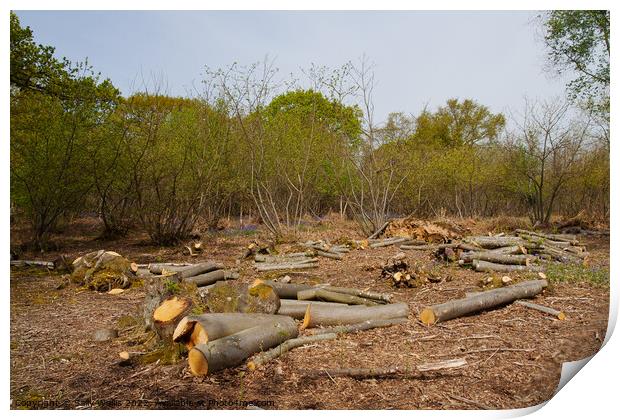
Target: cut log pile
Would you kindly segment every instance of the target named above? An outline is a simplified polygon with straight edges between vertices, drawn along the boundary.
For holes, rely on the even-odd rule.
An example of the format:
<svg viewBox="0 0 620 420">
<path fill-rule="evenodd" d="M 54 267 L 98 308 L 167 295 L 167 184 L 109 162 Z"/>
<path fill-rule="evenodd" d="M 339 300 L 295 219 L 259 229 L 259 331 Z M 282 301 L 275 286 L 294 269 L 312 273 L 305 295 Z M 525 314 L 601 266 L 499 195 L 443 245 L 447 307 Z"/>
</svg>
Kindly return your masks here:
<svg viewBox="0 0 620 420">
<path fill-rule="evenodd" d="M 339 334 L 406 323 L 408 308 L 406 304 L 390 304 L 391 296 L 379 293 L 354 289 L 278 282 L 257 280 L 250 288 L 265 288 L 277 294 L 280 304 L 277 314 L 255 313 L 250 314 L 213 312 L 186 316 L 179 321 L 172 336 L 172 341 L 183 345 L 189 350 L 188 361 L 190 370 L 194 375 L 203 376 L 227 368 L 240 366 L 248 357 L 247 368 L 252 370 L 295 348 L 316 342 L 336 339 Z M 340 326 L 333 329 L 318 329 L 312 334 L 298 338 L 299 330 L 320 326 Z M 350 306 L 344 303 L 318 300 L 347 300 L 343 296 L 353 299 Z M 294 318 L 304 320 L 299 328 Z"/>
<path fill-rule="evenodd" d="M 220 282 L 199 288 L 193 295 L 191 288 L 201 276 L 223 270 L 222 265 L 212 262 L 191 265 L 153 264 L 146 267 L 153 275 L 148 278 L 144 310 L 148 327 L 156 332 L 161 342 L 188 351 L 187 360 L 192 374 L 202 376 L 224 369 L 241 365 L 247 360 L 247 368 L 252 370 L 297 347 L 334 339 L 340 334 L 406 323 L 408 308 L 406 304 L 392 304 L 390 295 L 366 290 L 311 284 L 290 283 L 290 278 L 284 277 L 284 281 L 258 280 L 250 285 L 237 282 Z M 301 330 L 319 326 L 335 326 L 340 329 L 325 330 L 317 329 L 310 334 L 298 338 Z M 280 256 L 256 255 L 257 259 L 272 262 Z M 296 320 L 302 321 L 300 326 Z"/>
<path fill-rule="evenodd" d="M 441 275 L 435 268 L 426 266 L 417 262 L 409 263 L 405 253 L 398 253 L 388 259 L 382 268 L 381 276 L 389 280 L 392 286 L 398 288 L 409 288 L 420 287 L 428 283 L 438 283 L 445 279 Z"/>
<path fill-rule="evenodd" d="M 523 271 L 544 272 L 546 263 L 552 262 L 583 265 L 587 262 L 588 254 L 585 247 L 577 239 L 574 235 L 541 233 L 517 229 L 512 236 L 501 235 L 493 236 L 476 236 L 464 237 L 463 241 L 432 246 L 427 248 L 434 250 L 437 257 L 449 261 L 458 261 L 461 266 L 470 266 L 475 270 L 481 272 L 504 272 Z"/>
</svg>

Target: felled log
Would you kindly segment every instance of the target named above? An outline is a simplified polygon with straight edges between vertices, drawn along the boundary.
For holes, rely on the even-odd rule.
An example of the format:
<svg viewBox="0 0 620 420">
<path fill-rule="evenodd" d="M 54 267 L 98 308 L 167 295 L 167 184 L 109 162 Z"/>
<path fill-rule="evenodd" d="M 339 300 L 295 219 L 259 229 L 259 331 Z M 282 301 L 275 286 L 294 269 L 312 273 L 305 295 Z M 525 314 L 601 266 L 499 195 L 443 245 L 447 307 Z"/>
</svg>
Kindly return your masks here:
<svg viewBox="0 0 620 420">
<path fill-rule="evenodd" d="M 537 257 L 530 255 L 520 255 L 502 254 L 490 252 L 470 252 L 461 254 L 461 258 L 466 263 L 470 263 L 474 260 L 478 260 L 501 264 L 528 265 L 532 262 L 537 260 Z"/>
<path fill-rule="evenodd" d="M 47 261 L 25 260 L 13 260 L 9 262 L 11 266 L 21 267 L 28 266 L 42 267 L 50 269 L 54 269 L 54 263 L 52 262 Z"/>
<path fill-rule="evenodd" d="M 267 285 L 273 288 L 277 295 L 282 299 L 297 299 L 297 294 L 299 291 L 312 289 L 318 287 L 315 285 L 304 284 L 290 283 L 285 283 L 277 282 L 269 280 L 256 280 L 251 286 L 255 286 L 262 283 Z"/>
<path fill-rule="evenodd" d="M 306 260 L 314 256 L 314 252 L 305 252 L 301 253 L 288 254 L 276 255 L 263 255 L 259 254 L 255 255 L 254 260 L 255 262 L 274 263 L 284 263 L 302 261 Z"/>
<path fill-rule="evenodd" d="M 316 329 L 313 334 L 324 334 L 331 333 L 342 334 L 354 332 L 364 331 L 369 329 L 385 327 L 396 325 L 404 324 L 408 322 L 407 318 L 396 318 L 394 319 L 377 319 L 367 320 L 356 324 L 342 325 L 333 327 Z"/>
<path fill-rule="evenodd" d="M 248 369 L 252 371 L 256 369 L 257 367 L 270 361 L 295 348 L 322 341 L 333 340 L 337 338 L 337 335 L 333 333 L 326 333 L 328 334 L 323 334 L 294 338 L 290 339 L 275 347 L 267 351 L 260 353 L 252 358 L 247 364 Z"/>
<path fill-rule="evenodd" d="M 363 305 L 370 306 L 379 305 L 376 301 L 352 295 L 335 292 L 320 288 L 299 291 L 297 295 L 297 300 L 318 300 L 355 305 Z"/>
<path fill-rule="evenodd" d="M 488 250 L 485 252 L 497 253 L 495 254 L 513 255 L 528 254 L 528 252 L 526 248 L 520 245 L 513 245 L 515 246 L 510 246 L 492 249 L 493 250 Z"/>
<path fill-rule="evenodd" d="M 338 253 L 334 252 L 317 250 L 316 253 L 319 256 L 332 259 L 338 260 L 342 260 L 342 255 L 341 255 Z"/>
<path fill-rule="evenodd" d="M 204 376 L 211 373 L 228 368 L 239 366 L 245 359 L 254 354 L 276 346 L 289 339 L 297 337 L 298 333 L 297 325 L 291 317 L 286 320 L 262 324 L 210 342 L 206 344 L 200 344 L 189 350 L 188 359 L 190 370 L 194 376 Z"/>
<path fill-rule="evenodd" d="M 518 234 L 523 234 L 531 236 L 534 236 L 553 241 L 562 242 L 568 242 L 575 246 L 578 242 L 576 236 L 572 235 L 562 234 L 551 234 L 529 231 L 520 229 L 516 229 L 515 232 Z"/>
<path fill-rule="evenodd" d="M 340 287 L 323 285 L 315 286 L 315 287 L 330 291 L 339 293 L 348 294 L 359 297 L 389 303 L 392 298 L 391 294 L 368 291 L 352 288 Z"/>
<path fill-rule="evenodd" d="M 335 245 L 331 247 L 329 251 L 335 253 L 348 253 L 350 252 L 350 248 L 349 245 Z"/>
<path fill-rule="evenodd" d="M 350 377 L 356 379 L 383 378 L 395 378 L 402 379 L 419 377 L 426 372 L 446 370 L 458 368 L 468 365 L 466 359 L 452 359 L 439 362 L 435 362 L 423 364 L 413 367 L 362 368 L 347 368 L 325 369 L 313 373 L 308 376 L 315 377 L 322 375 L 326 375 L 330 377 Z"/>
<path fill-rule="evenodd" d="M 512 286 L 499 288 L 483 292 L 476 295 L 431 306 L 424 309 L 420 314 L 420 321 L 427 325 L 445 321 L 481 311 L 490 309 L 513 302 L 518 299 L 531 298 L 541 293 L 548 284 L 546 280 L 533 280 L 520 283 Z"/>
<path fill-rule="evenodd" d="M 275 314 L 278 310 L 280 306 L 280 300 L 273 288 L 266 284 L 257 284 L 250 286 L 246 284 L 235 284 L 228 282 L 219 281 L 209 291 L 205 299 L 205 304 L 211 313 L 225 313 L 229 312 L 252 313 L 260 313 Z"/>
<path fill-rule="evenodd" d="M 236 333 L 261 324 L 289 320 L 288 316 L 256 313 L 251 314 L 241 313 L 206 313 L 206 314 L 186 316 L 178 323 L 173 333 L 172 338 L 174 342 L 185 344 L 190 349 L 199 344 L 204 344 Z"/>
<path fill-rule="evenodd" d="M 521 271 L 525 271 L 540 272 L 545 271 L 545 267 L 538 265 L 511 265 L 499 264 L 486 261 L 478 260 L 473 260 L 472 265 L 475 270 L 479 272 L 504 272 Z"/>
<path fill-rule="evenodd" d="M 333 307 L 344 306 L 348 305 L 341 303 L 330 302 L 310 301 L 302 301 L 290 299 L 280 299 L 280 307 L 277 313 L 280 315 L 284 315 L 289 316 L 296 319 L 303 319 L 307 310 L 307 309 L 310 304 L 322 306 L 329 306 Z"/>
<path fill-rule="evenodd" d="M 408 240 L 408 238 L 390 238 L 381 241 L 370 244 L 370 248 L 376 248 L 389 246 L 399 244 L 404 242 Z"/>
<path fill-rule="evenodd" d="M 403 244 L 398 248 L 405 250 L 435 250 L 440 249 L 435 245 L 407 245 Z"/>
<path fill-rule="evenodd" d="M 564 312 L 551 308 L 541 305 L 530 302 L 520 300 L 514 301 L 514 303 L 525 307 L 543 312 L 551 315 L 555 317 L 560 320 L 565 320 L 566 316 Z"/>
<path fill-rule="evenodd" d="M 544 245 L 539 248 L 538 253 L 539 255 L 544 256 L 546 255 L 559 262 L 573 264 L 583 264 L 586 260 L 587 255 L 582 258 L 579 256 L 569 253 L 557 248 L 548 245 Z"/>
<path fill-rule="evenodd" d="M 343 325 L 360 323 L 367 320 L 380 319 L 390 319 L 407 317 L 409 310 L 407 304 L 403 303 L 385 304 L 384 305 L 370 306 L 359 305 L 343 307 L 327 307 L 316 305 L 309 305 L 304 318 L 302 329 L 314 327 L 318 325 Z"/>
<path fill-rule="evenodd" d="M 193 306 L 192 300 L 184 297 L 173 296 L 166 299 L 157 307 L 153 313 L 153 321 L 154 329 L 160 338 L 161 339 L 166 341 L 172 339 L 173 333 L 178 322 L 190 312 Z"/>
<path fill-rule="evenodd" d="M 466 251 L 481 251 L 484 249 L 480 247 L 472 244 L 466 243 L 459 243 L 458 246 L 459 249 Z"/>
<path fill-rule="evenodd" d="M 517 237 L 495 237 L 481 236 L 479 237 L 471 237 L 465 238 L 465 240 L 477 246 L 488 249 L 505 247 L 508 246 L 523 245 L 525 241 L 521 238 Z"/>
<path fill-rule="evenodd" d="M 184 281 L 188 283 L 192 283 L 199 287 L 206 286 L 210 285 L 222 280 L 235 279 L 239 278 L 239 274 L 235 272 L 227 270 L 217 270 L 198 275 L 193 277 L 185 278 Z"/>
<path fill-rule="evenodd" d="M 178 272 L 181 279 L 184 279 L 200 275 L 206 273 L 224 268 L 223 264 L 211 261 L 195 264 L 184 269 Z"/>
<path fill-rule="evenodd" d="M 152 274 L 161 275 L 164 269 L 168 271 L 181 271 L 187 268 L 193 264 L 185 263 L 153 263 L 145 265 L 143 264 L 138 265 L 139 268 L 147 268 Z"/>
<path fill-rule="evenodd" d="M 288 263 L 260 264 L 256 264 L 255 267 L 259 272 L 279 270 L 293 270 L 309 268 L 318 268 L 318 259 L 313 258 L 302 261 Z"/>
</svg>

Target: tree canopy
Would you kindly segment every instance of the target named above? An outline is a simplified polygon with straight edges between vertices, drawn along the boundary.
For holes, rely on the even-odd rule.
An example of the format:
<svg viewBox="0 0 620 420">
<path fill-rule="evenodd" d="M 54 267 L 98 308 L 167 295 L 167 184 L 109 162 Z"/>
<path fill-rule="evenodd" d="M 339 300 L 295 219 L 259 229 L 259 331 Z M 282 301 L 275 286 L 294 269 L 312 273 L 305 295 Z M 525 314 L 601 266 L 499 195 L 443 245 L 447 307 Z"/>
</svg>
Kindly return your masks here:
<svg viewBox="0 0 620 420">
<path fill-rule="evenodd" d="M 544 22 L 545 40 L 548 51 L 548 59 L 552 66 L 560 73 L 570 69 L 576 73 L 576 77 L 569 83 L 568 87 L 573 98 L 594 102 L 605 107 L 609 106 L 608 100 L 610 77 L 610 12 L 605 10 L 557 10 L 546 13 Z"/>
</svg>

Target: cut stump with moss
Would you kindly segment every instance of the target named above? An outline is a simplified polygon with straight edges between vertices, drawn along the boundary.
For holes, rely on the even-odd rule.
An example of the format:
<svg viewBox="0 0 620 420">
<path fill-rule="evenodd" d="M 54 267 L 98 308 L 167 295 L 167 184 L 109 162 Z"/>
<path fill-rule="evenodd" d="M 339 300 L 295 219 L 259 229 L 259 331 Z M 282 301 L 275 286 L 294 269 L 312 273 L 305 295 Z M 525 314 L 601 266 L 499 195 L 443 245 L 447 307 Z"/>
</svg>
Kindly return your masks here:
<svg viewBox="0 0 620 420">
<path fill-rule="evenodd" d="M 225 282 L 219 281 L 210 289 L 206 299 L 206 305 L 210 313 L 228 313 L 232 312 L 249 313 L 259 313 L 276 314 L 280 306 L 280 299 L 272 287 L 262 283 L 256 284 L 252 286 L 245 284 Z"/>
<path fill-rule="evenodd" d="M 184 297 L 172 296 L 173 297 L 166 298 L 155 310 L 153 314 L 153 321 L 154 329 L 162 340 L 168 341 L 172 338 L 174 330 L 180 320 L 190 312 L 193 306 L 192 300 Z"/>
</svg>

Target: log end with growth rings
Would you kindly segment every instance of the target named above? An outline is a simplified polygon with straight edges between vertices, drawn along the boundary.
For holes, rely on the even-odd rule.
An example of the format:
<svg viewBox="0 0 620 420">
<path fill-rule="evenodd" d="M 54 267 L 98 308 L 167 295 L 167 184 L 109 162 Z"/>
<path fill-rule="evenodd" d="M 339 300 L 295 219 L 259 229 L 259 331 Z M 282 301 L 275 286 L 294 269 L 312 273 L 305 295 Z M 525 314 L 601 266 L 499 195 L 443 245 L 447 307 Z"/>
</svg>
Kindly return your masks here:
<svg viewBox="0 0 620 420">
<path fill-rule="evenodd" d="M 191 304 L 191 300 L 180 298 L 175 296 L 165 300 L 153 313 L 153 319 L 154 321 L 163 323 L 172 321 L 189 308 Z"/>
<path fill-rule="evenodd" d="M 434 324 L 436 321 L 436 317 L 434 311 L 430 308 L 425 308 L 420 314 L 419 318 L 422 323 L 428 326 Z"/>
<path fill-rule="evenodd" d="M 202 326 L 200 323 L 196 323 L 193 330 L 189 341 L 187 344 L 187 348 L 190 349 L 199 344 L 207 344 L 209 340 L 208 334 L 206 330 Z"/>
<path fill-rule="evenodd" d="M 303 320 L 302 325 L 301 323 L 300 330 L 302 331 L 306 329 L 310 324 L 310 313 L 312 304 L 308 304 Z"/>
<path fill-rule="evenodd" d="M 206 376 L 208 373 L 208 362 L 206 358 L 202 352 L 196 348 L 192 348 L 189 352 L 188 357 L 188 362 L 190 369 L 191 373 L 195 376 Z"/>
<path fill-rule="evenodd" d="M 174 342 L 178 342 L 183 340 L 192 333 L 194 327 L 195 321 L 190 321 L 188 317 L 184 317 L 177 325 L 173 333 L 172 338 Z"/>
</svg>

